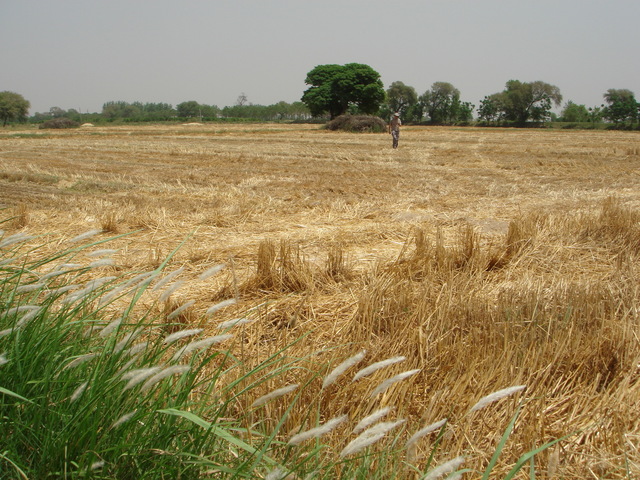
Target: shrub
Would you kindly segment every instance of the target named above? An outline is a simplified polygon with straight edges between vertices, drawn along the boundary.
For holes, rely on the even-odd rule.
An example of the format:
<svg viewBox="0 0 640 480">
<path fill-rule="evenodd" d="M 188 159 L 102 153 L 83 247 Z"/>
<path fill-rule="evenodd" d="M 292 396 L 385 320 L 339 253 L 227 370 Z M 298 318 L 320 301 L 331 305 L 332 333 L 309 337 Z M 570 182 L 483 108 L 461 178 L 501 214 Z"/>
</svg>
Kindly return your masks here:
<svg viewBox="0 0 640 480">
<path fill-rule="evenodd" d="M 387 127 L 386 123 L 379 117 L 362 115 L 342 115 L 326 123 L 326 128 L 333 131 L 340 130 L 351 132 L 381 133 L 385 131 Z"/>
<path fill-rule="evenodd" d="M 76 128 L 80 125 L 78 123 L 68 118 L 64 117 L 60 117 L 58 118 L 54 118 L 46 121 L 39 125 L 39 129 L 61 129 L 72 128 Z"/>
</svg>

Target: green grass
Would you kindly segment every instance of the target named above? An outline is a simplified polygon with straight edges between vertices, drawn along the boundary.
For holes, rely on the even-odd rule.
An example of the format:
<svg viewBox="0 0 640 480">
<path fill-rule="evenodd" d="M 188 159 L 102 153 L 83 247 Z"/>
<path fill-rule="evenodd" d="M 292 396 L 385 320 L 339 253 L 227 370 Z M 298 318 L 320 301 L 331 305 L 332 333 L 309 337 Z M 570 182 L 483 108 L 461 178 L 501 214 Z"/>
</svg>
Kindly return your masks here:
<svg viewBox="0 0 640 480">
<path fill-rule="evenodd" d="M 172 326 L 142 299 L 161 279 L 170 255 L 159 268 L 150 272 L 129 272 L 118 277 L 98 275 L 104 265 L 87 263 L 85 254 L 108 243 L 108 239 L 81 244 L 66 242 L 67 247 L 41 258 L 42 240 L 21 234 L 11 236 L 0 231 L 0 472 L 2 479 L 110 479 L 283 478 L 291 472 L 299 478 L 340 478 L 385 479 L 409 477 L 428 478 L 428 473 L 408 464 L 403 437 L 411 428 L 405 424 L 383 435 L 384 441 L 341 457 L 329 446 L 322 443 L 322 435 L 298 445 L 287 444 L 291 432 L 283 433 L 283 426 L 302 390 L 318 379 L 318 372 L 308 371 L 308 359 L 290 357 L 287 346 L 250 368 L 232 354 L 234 337 L 203 347 L 199 331 L 185 332 L 185 337 L 171 341 L 168 331 Z M 236 408 L 256 399 L 267 383 L 299 372 L 307 375 L 298 390 L 270 401 L 286 405 L 281 418 L 269 418 L 262 406 Z M 487 479 L 518 418 L 515 414 L 484 474 Z M 319 426 L 325 422 L 317 406 L 307 406 L 307 423 Z M 443 426 L 425 468 L 432 471 L 432 459 L 447 457 L 439 449 Z M 512 471 L 517 472 L 537 453 L 553 442 L 524 455 Z M 201 347 L 179 356 L 181 349 L 189 345 Z"/>
</svg>

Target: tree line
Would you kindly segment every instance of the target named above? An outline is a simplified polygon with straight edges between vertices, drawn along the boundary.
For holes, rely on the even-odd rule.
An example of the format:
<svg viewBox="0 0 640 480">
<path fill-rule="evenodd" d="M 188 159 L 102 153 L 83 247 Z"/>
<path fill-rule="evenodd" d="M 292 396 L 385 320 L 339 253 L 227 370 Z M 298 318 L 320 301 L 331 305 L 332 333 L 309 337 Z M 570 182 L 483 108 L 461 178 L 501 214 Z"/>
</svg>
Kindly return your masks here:
<svg viewBox="0 0 640 480">
<path fill-rule="evenodd" d="M 305 82 L 309 87 L 304 93 L 302 99 L 314 116 L 326 114 L 332 119 L 347 113 L 376 114 L 388 119 L 394 112 L 399 112 L 405 122 L 440 124 L 466 124 L 472 121 L 474 109 L 479 123 L 486 125 L 511 125 L 524 126 L 558 120 L 577 123 L 591 122 L 595 124 L 605 121 L 621 128 L 640 128 L 640 105 L 636 100 L 633 92 L 627 89 L 609 89 L 603 96 L 605 103 L 591 108 L 568 101 L 559 117 L 551 111 L 553 106 L 560 108 L 563 98 L 559 88 L 543 81 L 525 82 L 514 80 L 507 81 L 504 90 L 484 97 L 477 107 L 469 102 L 462 102 L 459 89 L 447 82 L 435 82 L 423 95 L 418 95 L 415 88 L 395 80 L 385 92 L 378 73 L 369 66 L 353 63 L 344 65 L 318 65 L 308 73 Z"/>
<path fill-rule="evenodd" d="M 104 104 L 100 113 L 81 113 L 74 109 L 64 110 L 58 107 L 53 107 L 47 112 L 35 114 L 27 120 L 36 123 L 40 123 L 50 119 L 65 118 L 78 122 L 153 122 L 176 121 L 218 121 L 227 119 L 249 119 L 261 121 L 300 121 L 310 119 L 311 115 L 305 105 L 301 102 L 288 103 L 283 101 L 268 106 L 256 105 L 250 103 L 238 104 L 221 108 L 215 105 L 202 104 L 196 101 L 186 101 L 174 106 L 167 103 L 151 103 L 116 101 L 109 101 Z"/>
<path fill-rule="evenodd" d="M 25 122 L 42 123 L 65 119 L 61 124 L 91 122 L 228 121 L 244 120 L 267 121 L 324 121 L 345 114 L 362 114 L 379 116 L 387 121 L 394 112 L 399 112 L 404 123 L 447 124 L 514 125 L 518 126 L 537 125 L 552 121 L 594 125 L 605 122 L 616 128 L 640 128 L 640 104 L 629 89 L 609 89 L 603 95 L 603 103 L 598 106 L 588 107 L 569 101 L 565 104 L 559 116 L 552 111 L 553 107 L 560 108 L 563 98 L 559 88 L 542 81 L 526 82 L 518 80 L 509 80 L 502 91 L 485 96 L 477 105 L 461 100 L 461 92 L 449 82 L 436 82 L 420 96 L 415 88 L 396 80 L 385 90 L 378 72 L 366 64 L 351 63 L 344 65 L 318 65 L 307 74 L 305 82 L 308 86 L 300 101 L 289 103 L 282 101 L 272 105 L 257 105 L 250 103 L 243 92 L 234 105 L 221 108 L 188 100 L 179 104 L 112 101 L 104 103 L 101 113 L 82 113 L 74 109 L 66 110 L 52 106 L 49 111 L 28 116 L 29 102 L 16 92 L 0 92 L 0 121 L 5 125 L 10 122 Z"/>
</svg>

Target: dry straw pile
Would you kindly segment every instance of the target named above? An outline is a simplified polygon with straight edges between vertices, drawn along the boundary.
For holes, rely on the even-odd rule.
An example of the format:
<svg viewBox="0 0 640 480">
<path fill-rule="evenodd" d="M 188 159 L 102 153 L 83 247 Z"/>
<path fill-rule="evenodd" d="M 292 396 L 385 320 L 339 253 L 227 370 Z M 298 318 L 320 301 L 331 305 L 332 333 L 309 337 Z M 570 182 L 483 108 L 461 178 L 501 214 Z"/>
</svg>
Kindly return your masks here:
<svg viewBox="0 0 640 480">
<path fill-rule="evenodd" d="M 97 127 L 88 130 L 42 133 L 7 131 L 0 133 L 0 203 L 5 209 L 4 233 L 49 234 L 67 239 L 93 228 L 105 235 L 129 234 L 108 243 L 118 266 L 106 264 L 101 268 L 112 275 L 155 268 L 179 245 L 167 268 L 173 275 L 164 285 L 161 307 L 177 331 L 199 329 L 213 334 L 219 324 L 208 321 L 213 312 L 242 332 L 236 354 L 250 366 L 290 344 L 289 354 L 307 358 L 307 367 L 263 383 L 265 398 L 249 398 L 239 411 L 260 406 L 275 423 L 289 407 L 285 399 L 294 391 L 303 401 L 288 415 L 284 430 L 296 435 L 318 427 L 334 446 L 336 455 L 348 455 L 358 435 L 347 430 L 341 420 L 389 416 L 386 429 L 403 428 L 394 422 L 407 419 L 407 439 L 419 429 L 448 418 L 439 461 L 465 456 L 465 467 L 483 470 L 520 400 L 525 403 L 495 472 L 506 472 L 522 453 L 564 435 L 571 435 L 535 460 L 540 478 L 634 478 L 640 476 L 640 352 L 639 327 L 640 207 L 638 137 L 636 133 L 405 127 L 399 150 L 393 152 L 389 135 L 335 133 L 308 126 Z M 507 399 L 470 412 L 475 403 L 489 393 L 526 385 Z M 413 460 L 424 462 L 434 440 L 427 435 L 411 442 Z M 323 417 L 314 425 L 303 407 L 314 406 Z M 225 264 L 222 274 L 208 277 L 207 269 Z M 352 382 L 354 374 L 372 363 L 373 367 Z"/>
</svg>

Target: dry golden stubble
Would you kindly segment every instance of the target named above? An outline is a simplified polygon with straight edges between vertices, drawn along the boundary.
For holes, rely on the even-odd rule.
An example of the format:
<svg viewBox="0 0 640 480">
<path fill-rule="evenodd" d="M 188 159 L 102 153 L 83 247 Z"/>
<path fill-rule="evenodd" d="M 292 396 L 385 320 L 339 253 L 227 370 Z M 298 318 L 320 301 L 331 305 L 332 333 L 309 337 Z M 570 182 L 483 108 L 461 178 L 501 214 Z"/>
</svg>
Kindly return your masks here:
<svg viewBox="0 0 640 480">
<path fill-rule="evenodd" d="M 542 456 L 560 476 L 584 478 L 596 458 L 598 471 L 613 478 L 624 478 L 623 455 L 637 456 L 638 350 L 635 332 L 638 322 L 636 219 L 639 201 L 636 171 L 638 136 L 624 132 L 560 132 L 484 129 L 410 128 L 398 152 L 387 149 L 386 137 L 331 134 L 311 128 L 280 126 L 260 131 L 255 127 L 206 125 L 190 131 L 184 127 L 124 127 L 95 129 L 101 136 L 82 134 L 18 140 L 4 136 L 0 171 L 0 203 L 13 207 L 20 203 L 29 204 L 29 233 L 60 233 L 68 238 L 101 225 L 93 204 L 123 212 L 122 233 L 142 229 L 115 243 L 122 251 L 118 260 L 140 271 L 157 266 L 176 245 L 195 230 L 193 249 L 177 254 L 176 261 L 194 271 L 210 258 L 215 264 L 233 257 L 240 286 L 255 281 L 260 241 L 273 239 L 276 264 L 264 269 L 277 289 L 247 288 L 243 299 L 248 305 L 269 304 L 255 323 L 244 327 L 244 360 L 256 361 L 305 332 L 310 340 L 294 347 L 296 356 L 341 345 L 342 359 L 366 347 L 373 363 L 393 355 L 407 356 L 407 368 L 420 367 L 423 372 L 411 383 L 390 389 L 383 400 L 390 405 L 399 402 L 410 418 L 433 422 L 445 417 L 453 419 L 447 447 L 454 454 L 472 451 L 487 459 L 512 412 L 509 408 L 488 410 L 468 425 L 463 414 L 481 396 L 514 383 L 527 384 L 531 396 L 514 433 L 504 463 L 546 440 L 583 428 L 575 440 L 563 444 L 556 460 Z M 352 387 L 339 381 L 334 385 L 337 395 L 322 404 L 328 419 L 351 407 L 364 414 L 380 407 L 362 400 L 383 378 L 373 377 Z M 192 283 L 189 293 L 196 314 L 234 291 L 230 275 L 218 282 Z M 339 236 L 350 276 L 337 280 L 341 255 L 330 246 Z M 360 330 L 353 328 L 359 304 L 367 321 Z M 232 307 L 215 320 L 226 321 L 240 312 Z M 304 418 L 301 412 L 292 412 L 291 430 Z M 280 239 L 290 242 L 281 256 Z M 26 177 L 11 176 L 17 171 L 30 172 Z M 312 388 L 301 399 L 313 400 Z M 419 447 L 426 453 L 431 444 L 427 441 Z M 274 416 L 284 404 L 272 405 Z M 16 228 L 5 224 L 8 235 Z"/>
</svg>

